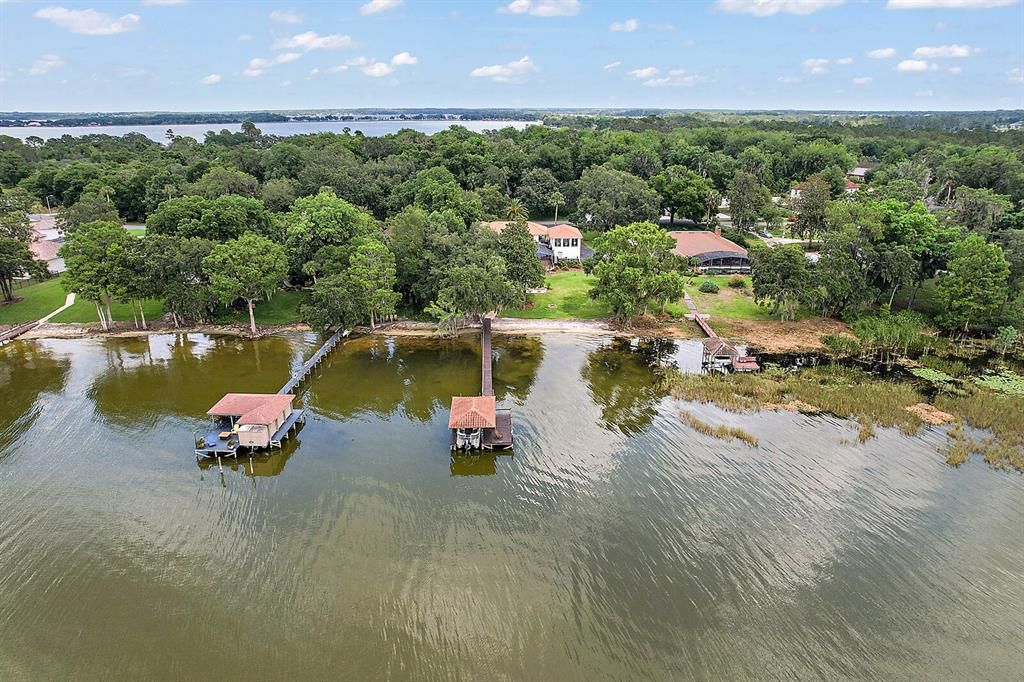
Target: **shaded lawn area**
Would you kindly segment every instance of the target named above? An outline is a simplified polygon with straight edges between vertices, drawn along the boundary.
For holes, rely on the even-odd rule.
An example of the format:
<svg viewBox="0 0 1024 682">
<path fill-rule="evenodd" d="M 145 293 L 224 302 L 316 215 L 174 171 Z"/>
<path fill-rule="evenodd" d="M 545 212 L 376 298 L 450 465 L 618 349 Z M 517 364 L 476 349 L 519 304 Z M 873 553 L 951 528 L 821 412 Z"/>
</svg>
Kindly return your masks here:
<svg viewBox="0 0 1024 682">
<path fill-rule="evenodd" d="M 697 276 L 688 278 L 686 288 L 700 312 L 711 315 L 712 324 L 716 318 L 758 321 L 778 321 L 777 317 L 770 315 L 767 309 L 755 303 L 752 294 L 749 276 L 744 276 L 748 286 L 744 289 L 728 287 L 729 275 L 717 275 L 715 276 Z M 718 294 L 707 294 L 699 291 L 698 288 L 704 280 L 714 281 L 719 287 Z M 806 319 L 811 316 L 810 312 L 802 308 L 796 313 L 796 320 Z M 672 305 L 669 311 L 675 314 Z"/>
<path fill-rule="evenodd" d="M 550 274 L 544 279 L 549 291 L 542 294 L 530 294 L 528 298 L 533 307 L 506 310 L 501 314 L 505 317 L 527 319 L 597 319 L 609 317 L 611 313 L 610 307 L 604 302 L 591 300 L 588 295 L 588 291 L 594 284 L 595 278 L 580 271 L 567 271 Z"/>
<path fill-rule="evenodd" d="M 277 290 L 269 301 L 256 301 L 254 311 L 254 315 L 257 325 L 270 326 L 298 323 L 302 321 L 298 308 L 309 300 L 310 292 L 293 290 Z M 248 313 L 243 303 L 242 307 L 226 309 L 218 316 L 217 322 L 223 324 L 248 324 Z"/>
<path fill-rule="evenodd" d="M 938 277 L 923 281 L 915 296 L 912 287 L 906 287 L 898 292 L 894 298 L 892 308 L 895 311 L 906 309 L 913 295 L 913 303 L 911 309 L 932 317 L 942 309 L 938 297 Z"/>
<path fill-rule="evenodd" d="M 0 304 L 0 324 L 18 324 L 37 320 L 45 316 L 63 305 L 66 299 L 66 293 L 62 288 L 60 278 L 53 278 L 44 282 L 32 284 L 19 288 L 15 283 L 14 296 L 23 299 L 9 304 Z"/>
<path fill-rule="evenodd" d="M 94 303 L 81 297 L 77 297 L 75 302 L 71 307 L 52 318 L 50 322 L 63 323 L 99 323 L 96 308 Z M 147 299 L 143 304 L 146 319 L 149 323 L 163 315 L 164 311 L 163 301 L 159 299 Z M 129 322 L 133 320 L 130 304 L 114 302 L 111 306 L 111 313 L 115 322 Z"/>
</svg>

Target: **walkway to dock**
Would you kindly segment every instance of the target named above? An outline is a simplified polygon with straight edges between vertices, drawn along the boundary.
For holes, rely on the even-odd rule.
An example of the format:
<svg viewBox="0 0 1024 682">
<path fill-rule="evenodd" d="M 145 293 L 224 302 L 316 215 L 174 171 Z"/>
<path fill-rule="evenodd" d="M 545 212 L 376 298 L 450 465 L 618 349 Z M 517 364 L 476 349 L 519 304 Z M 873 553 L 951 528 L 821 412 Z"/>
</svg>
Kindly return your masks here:
<svg viewBox="0 0 1024 682">
<path fill-rule="evenodd" d="M 738 350 L 725 340 L 718 336 L 709 324 L 707 320 L 709 316 L 700 313 L 693 300 L 688 293 L 684 292 L 684 302 L 690 312 L 686 317 L 694 320 L 706 336 L 705 343 L 705 354 L 710 355 L 711 359 L 727 356 L 734 371 L 756 371 L 760 368 L 753 356 L 741 356 Z"/>
<path fill-rule="evenodd" d="M 330 337 L 301 367 L 298 372 L 294 373 L 291 377 L 277 392 L 278 395 L 292 393 L 297 386 L 306 379 L 314 367 L 324 360 L 325 358 L 341 340 L 350 333 L 346 330 L 339 330 Z"/>
<path fill-rule="evenodd" d="M 492 352 L 491 331 L 491 317 L 484 317 L 482 324 L 482 332 L 481 336 L 482 348 L 482 382 L 481 395 L 486 396 L 493 396 Z"/>
</svg>

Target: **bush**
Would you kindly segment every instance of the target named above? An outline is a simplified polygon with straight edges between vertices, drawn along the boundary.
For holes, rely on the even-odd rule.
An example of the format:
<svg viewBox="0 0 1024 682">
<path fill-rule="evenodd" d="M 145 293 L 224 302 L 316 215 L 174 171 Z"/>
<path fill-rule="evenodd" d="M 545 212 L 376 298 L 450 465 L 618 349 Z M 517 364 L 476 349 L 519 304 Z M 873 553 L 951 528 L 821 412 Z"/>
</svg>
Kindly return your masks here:
<svg viewBox="0 0 1024 682">
<path fill-rule="evenodd" d="M 710 280 L 705 280 L 699 285 L 698 290 L 701 292 L 711 294 L 717 294 L 719 291 L 719 287 L 714 281 Z"/>
<path fill-rule="evenodd" d="M 743 289 L 747 288 L 748 284 L 746 278 L 741 275 L 732 275 L 728 281 L 728 286 L 731 288 Z"/>
</svg>

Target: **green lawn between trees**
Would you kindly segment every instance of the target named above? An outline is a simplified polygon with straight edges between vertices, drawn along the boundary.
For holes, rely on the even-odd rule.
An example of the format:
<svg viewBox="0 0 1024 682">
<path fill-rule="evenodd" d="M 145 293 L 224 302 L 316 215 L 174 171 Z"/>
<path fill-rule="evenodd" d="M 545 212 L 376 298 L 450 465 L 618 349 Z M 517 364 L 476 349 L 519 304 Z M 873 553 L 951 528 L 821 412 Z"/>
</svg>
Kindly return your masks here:
<svg viewBox="0 0 1024 682">
<path fill-rule="evenodd" d="M 505 317 L 525 319 L 600 319 L 609 317 L 611 313 L 609 306 L 603 302 L 590 300 L 588 290 L 594 285 L 595 279 L 580 271 L 566 271 L 548 275 L 544 280 L 549 290 L 545 293 L 528 295 L 532 306 L 502 311 Z M 745 277 L 748 285 L 745 289 L 736 289 L 728 287 L 729 276 L 696 276 L 688 278 L 686 289 L 701 312 L 720 318 L 761 321 L 770 321 L 774 319 L 766 310 L 754 302 L 751 294 L 749 277 Z M 682 300 L 667 305 L 666 311 L 674 317 L 683 317 L 688 310 Z M 719 294 L 706 294 L 698 291 L 699 284 L 705 280 L 713 280 L 720 288 Z M 808 314 L 802 311 L 798 318 Z"/>
<path fill-rule="evenodd" d="M 15 284 L 14 297 L 21 299 L 13 303 L 0 305 L 0 324 L 19 324 L 40 319 L 63 305 L 66 299 L 66 294 L 61 285 L 59 278 L 55 278 L 39 283 L 31 284 L 20 288 Z"/>
</svg>

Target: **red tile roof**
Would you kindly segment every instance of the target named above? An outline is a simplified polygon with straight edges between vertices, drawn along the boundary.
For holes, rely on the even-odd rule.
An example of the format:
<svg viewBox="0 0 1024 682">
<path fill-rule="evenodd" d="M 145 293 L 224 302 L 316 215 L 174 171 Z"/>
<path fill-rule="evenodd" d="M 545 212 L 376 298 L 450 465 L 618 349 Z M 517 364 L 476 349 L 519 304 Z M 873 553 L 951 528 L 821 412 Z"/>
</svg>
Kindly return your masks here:
<svg viewBox="0 0 1024 682">
<path fill-rule="evenodd" d="M 271 394 L 228 393 L 206 413 L 212 416 L 224 416 L 239 417 L 236 421 L 240 424 L 250 424 L 265 425 L 270 424 L 286 410 L 290 407 L 295 396 L 291 394 L 278 395 Z"/>
<path fill-rule="evenodd" d="M 680 256 L 689 257 L 698 256 L 705 253 L 724 252 L 731 252 L 746 256 L 747 250 L 721 236 L 709 231 L 672 231 L 667 233 L 677 242 L 672 251 Z"/>
<path fill-rule="evenodd" d="M 575 227 L 568 224 L 558 224 L 547 229 L 547 234 L 553 238 L 578 238 L 582 239 L 582 233 Z"/>
<path fill-rule="evenodd" d="M 449 429 L 496 428 L 496 401 L 494 396 L 477 396 L 475 397 L 453 397 L 449 421 Z"/>
<path fill-rule="evenodd" d="M 548 234 L 547 228 L 541 224 L 531 221 L 527 221 L 527 226 L 529 231 L 532 236 L 544 236 Z M 512 221 L 491 221 L 484 224 L 499 235 Z"/>
</svg>

